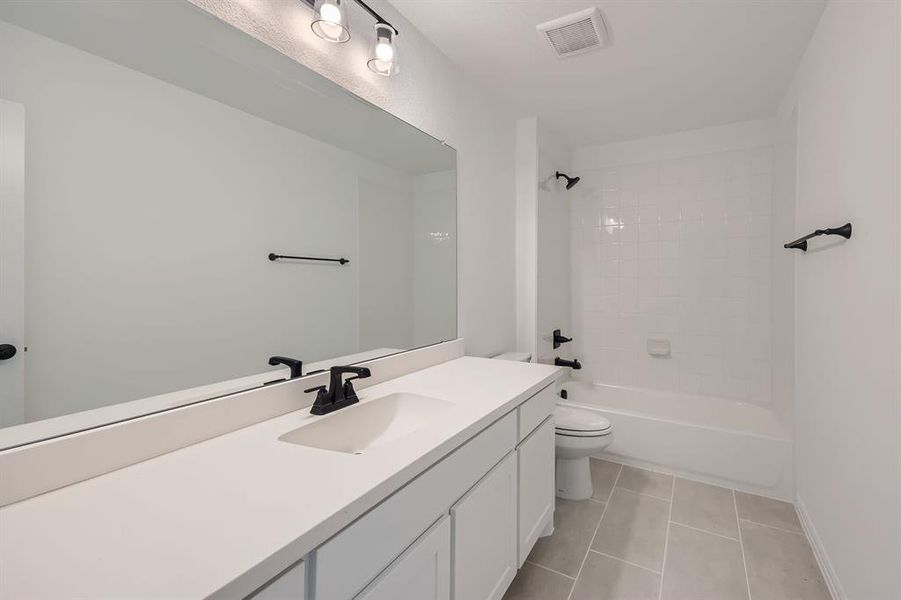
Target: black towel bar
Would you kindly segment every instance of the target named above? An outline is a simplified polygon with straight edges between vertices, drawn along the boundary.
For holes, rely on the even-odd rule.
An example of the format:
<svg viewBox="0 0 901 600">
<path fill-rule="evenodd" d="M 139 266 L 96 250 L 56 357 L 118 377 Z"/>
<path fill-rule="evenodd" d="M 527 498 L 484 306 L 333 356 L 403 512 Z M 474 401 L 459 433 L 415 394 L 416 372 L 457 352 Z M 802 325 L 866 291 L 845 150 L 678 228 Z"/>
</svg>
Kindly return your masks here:
<svg viewBox="0 0 901 600">
<path fill-rule="evenodd" d="M 281 259 L 288 259 L 312 261 L 331 262 L 335 262 L 344 265 L 350 262 L 350 260 L 345 258 L 332 258 L 310 257 L 302 256 L 280 255 L 271 252 L 268 256 L 270 261 L 275 261 Z"/>
<path fill-rule="evenodd" d="M 800 249 L 806 252 L 808 248 L 807 240 L 823 235 L 838 235 L 846 239 L 850 239 L 852 235 L 852 227 L 851 223 L 846 223 L 845 225 L 835 228 L 819 229 L 803 237 L 791 242 L 784 244 L 784 248 L 789 249 Z"/>
</svg>

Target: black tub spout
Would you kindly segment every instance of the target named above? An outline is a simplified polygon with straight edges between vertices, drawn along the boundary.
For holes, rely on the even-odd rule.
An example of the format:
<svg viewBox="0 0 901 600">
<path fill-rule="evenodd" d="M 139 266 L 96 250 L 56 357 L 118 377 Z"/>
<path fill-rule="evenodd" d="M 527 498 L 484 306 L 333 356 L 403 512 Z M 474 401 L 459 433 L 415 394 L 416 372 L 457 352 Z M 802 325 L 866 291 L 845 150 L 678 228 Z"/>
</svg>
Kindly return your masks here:
<svg viewBox="0 0 901 600">
<path fill-rule="evenodd" d="M 582 366 L 578 360 L 578 359 L 569 360 L 565 360 L 557 357 L 554 362 L 554 366 L 569 367 L 574 370 L 578 370 L 582 368 Z"/>
</svg>

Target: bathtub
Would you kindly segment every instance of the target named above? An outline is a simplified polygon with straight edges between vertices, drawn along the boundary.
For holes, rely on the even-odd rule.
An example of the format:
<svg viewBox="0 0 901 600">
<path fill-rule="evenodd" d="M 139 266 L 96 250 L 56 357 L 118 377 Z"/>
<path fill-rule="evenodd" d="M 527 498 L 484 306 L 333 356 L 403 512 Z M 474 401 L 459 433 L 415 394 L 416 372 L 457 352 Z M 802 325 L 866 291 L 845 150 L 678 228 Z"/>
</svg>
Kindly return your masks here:
<svg viewBox="0 0 901 600">
<path fill-rule="evenodd" d="M 794 495 L 792 438 L 788 428 L 773 411 L 761 406 L 732 400 L 647 389 L 568 381 L 560 386 L 567 391 L 567 400 L 560 400 L 562 405 L 599 411 L 612 422 L 614 435 L 613 443 L 599 457 L 637 466 L 663 469 L 689 478 L 791 501 Z"/>
</svg>

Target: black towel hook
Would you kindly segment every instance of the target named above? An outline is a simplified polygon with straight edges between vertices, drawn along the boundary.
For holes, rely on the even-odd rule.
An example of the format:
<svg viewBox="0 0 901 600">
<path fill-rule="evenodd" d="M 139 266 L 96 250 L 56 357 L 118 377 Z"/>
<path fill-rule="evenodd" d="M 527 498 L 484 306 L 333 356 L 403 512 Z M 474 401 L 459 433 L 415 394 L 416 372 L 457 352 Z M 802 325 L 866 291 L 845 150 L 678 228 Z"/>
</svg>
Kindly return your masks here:
<svg viewBox="0 0 901 600">
<path fill-rule="evenodd" d="M 806 253 L 808 247 L 807 240 L 816 237 L 824 235 L 838 235 L 846 239 L 850 239 L 852 235 L 852 226 L 850 222 L 844 225 L 836 228 L 819 229 L 803 237 L 791 242 L 784 244 L 784 248 L 789 249 L 800 249 Z"/>
</svg>

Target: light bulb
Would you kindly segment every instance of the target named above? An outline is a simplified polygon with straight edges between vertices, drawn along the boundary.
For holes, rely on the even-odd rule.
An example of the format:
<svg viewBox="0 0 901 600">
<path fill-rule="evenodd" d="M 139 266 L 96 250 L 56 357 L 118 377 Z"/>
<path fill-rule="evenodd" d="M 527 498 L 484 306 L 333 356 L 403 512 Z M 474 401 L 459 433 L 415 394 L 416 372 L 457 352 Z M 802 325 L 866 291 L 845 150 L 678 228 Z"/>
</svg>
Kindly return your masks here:
<svg viewBox="0 0 901 600">
<path fill-rule="evenodd" d="M 381 42 L 376 45 L 375 52 L 376 58 L 381 61 L 391 61 L 394 56 L 394 51 L 392 46 L 388 43 Z"/>
<path fill-rule="evenodd" d="M 340 24 L 342 20 L 342 14 L 340 9 L 336 5 L 329 3 L 322 4 L 320 11 L 320 18 L 325 21 L 331 24 Z"/>
<path fill-rule="evenodd" d="M 314 8 L 315 16 L 311 28 L 317 36 L 330 42 L 342 43 L 349 40 L 350 36 L 347 19 L 343 5 L 343 0 L 316 0 Z"/>
</svg>

